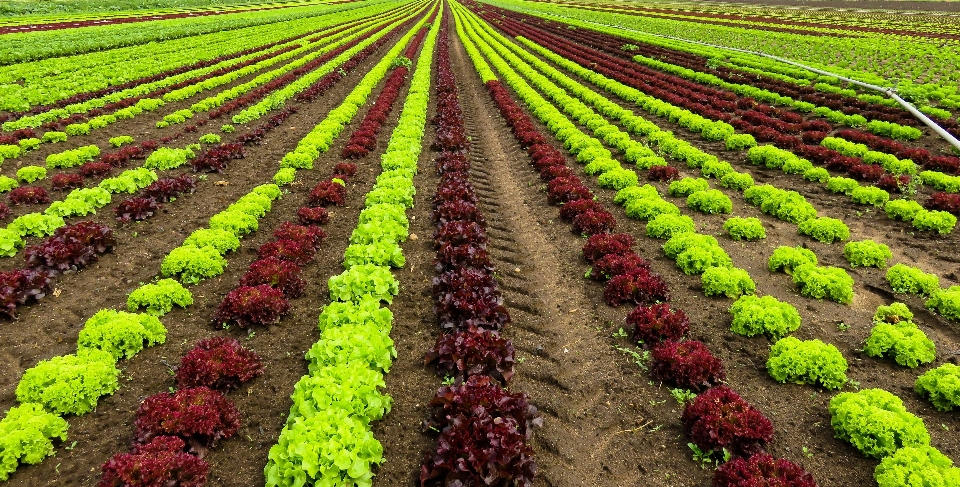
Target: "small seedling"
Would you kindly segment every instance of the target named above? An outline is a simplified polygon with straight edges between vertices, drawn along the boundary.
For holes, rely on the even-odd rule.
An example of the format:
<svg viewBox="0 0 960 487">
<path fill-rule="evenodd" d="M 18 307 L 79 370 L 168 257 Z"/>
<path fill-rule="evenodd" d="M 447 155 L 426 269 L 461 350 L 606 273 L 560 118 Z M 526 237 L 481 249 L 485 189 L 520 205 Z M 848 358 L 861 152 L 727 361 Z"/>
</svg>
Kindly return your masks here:
<svg viewBox="0 0 960 487">
<path fill-rule="evenodd" d="M 682 406 L 692 401 L 696 398 L 696 394 L 689 390 L 680 388 L 677 388 L 669 390 L 674 399 Z"/>
</svg>

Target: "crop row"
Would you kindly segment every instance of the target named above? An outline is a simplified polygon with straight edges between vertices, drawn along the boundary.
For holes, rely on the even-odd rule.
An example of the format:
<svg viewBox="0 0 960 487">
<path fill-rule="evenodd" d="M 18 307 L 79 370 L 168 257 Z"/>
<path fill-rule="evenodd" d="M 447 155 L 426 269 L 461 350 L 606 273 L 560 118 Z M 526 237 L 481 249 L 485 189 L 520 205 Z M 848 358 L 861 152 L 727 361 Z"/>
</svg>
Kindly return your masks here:
<svg viewBox="0 0 960 487">
<path fill-rule="evenodd" d="M 431 60 L 440 25 L 435 19 L 441 14 L 438 6 L 432 16 L 423 18 L 372 71 L 377 77 L 364 80 L 347 98 L 344 107 L 358 98 L 366 98 L 370 91 L 386 74 L 394 59 L 428 20 L 432 22 L 426 37 L 417 36 L 414 42 L 424 41 L 399 122 L 381 159 L 382 171 L 373 189 L 365 196 L 365 205 L 344 256 L 345 273 L 329 278 L 330 302 L 321 313 L 318 321 L 322 337 L 306 354 L 310 372 L 295 385 L 291 412 L 276 445 L 271 448 L 264 471 L 267 486 L 291 485 L 299 479 L 315 482 L 346 482 L 369 486 L 373 473 L 371 467 L 382 462 L 382 448 L 371 432 L 369 423 L 383 417 L 390 409 L 393 400 L 379 391 L 384 387 L 383 374 L 388 372 L 396 351 L 389 336 L 393 316 L 389 309 L 380 307 L 381 300 L 391 304 L 400 287 L 389 268 L 405 264 L 399 243 L 407 238 L 409 225 L 404 211 L 413 206 L 413 181 L 423 136 L 430 85 Z M 330 190 L 339 183 L 333 179 L 314 188 L 310 198 L 320 197 L 331 203 Z M 304 154 L 305 145 L 287 156 Z M 329 142 L 313 149 L 327 151 Z"/>
<path fill-rule="evenodd" d="M 466 157 L 471 143 L 467 136 L 448 50 L 447 26 L 443 27 L 437 60 L 437 99 L 436 134 L 432 147 L 440 151 L 435 162 L 440 178 L 433 200 L 434 242 L 438 272 L 433 282 L 436 318 L 441 331 L 434 346 L 427 354 L 425 362 L 436 364 L 437 373 L 453 379 L 455 383 L 441 387 L 429 404 L 432 410 L 423 430 L 438 433 L 437 448 L 421 463 L 420 486 L 449 485 L 453 482 L 517 485 L 530 485 L 537 467 L 529 443 L 534 427 L 542 423 L 542 418 L 523 392 L 508 392 L 503 388 L 514 375 L 515 351 L 512 342 L 499 333 L 511 321 L 494 275 L 495 270 L 487 250 L 486 223 L 469 179 L 470 163 Z M 498 452 L 494 456 L 486 453 L 494 449 Z"/>
</svg>

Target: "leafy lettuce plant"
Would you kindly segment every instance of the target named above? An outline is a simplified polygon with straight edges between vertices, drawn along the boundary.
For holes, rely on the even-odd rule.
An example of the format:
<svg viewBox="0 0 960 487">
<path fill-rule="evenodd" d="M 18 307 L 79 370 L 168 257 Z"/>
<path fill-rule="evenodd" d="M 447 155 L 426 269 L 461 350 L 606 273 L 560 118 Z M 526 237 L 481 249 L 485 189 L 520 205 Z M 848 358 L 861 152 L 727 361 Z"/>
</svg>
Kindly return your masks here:
<svg viewBox="0 0 960 487">
<path fill-rule="evenodd" d="M 198 456 L 187 452 L 184 440 L 178 437 L 168 436 L 157 436 L 147 443 L 135 445 L 130 452 L 117 454 L 110 458 L 101 468 L 102 474 L 98 487 L 114 487 L 160 485 L 174 485 L 184 487 L 197 487 L 205 485 L 210 465 Z"/>
<path fill-rule="evenodd" d="M 738 191 L 743 191 L 755 184 L 753 177 L 748 173 L 735 172 L 730 172 L 724 175 L 720 179 L 720 185 L 726 188 Z"/>
<path fill-rule="evenodd" d="M 183 358 L 177 368 L 175 378 L 179 388 L 206 387 L 222 391 L 236 388 L 258 376 L 262 375 L 264 368 L 262 359 L 256 352 L 242 347 L 236 339 L 225 337 L 215 337 L 198 342 Z"/>
<path fill-rule="evenodd" d="M 359 264 L 353 266 L 339 275 L 331 277 L 328 281 L 331 300 L 348 301 L 355 301 L 367 296 L 383 300 L 392 304 L 392 299 L 399 291 L 398 283 L 390 271 L 388 267 L 379 266 L 372 264 Z"/>
<path fill-rule="evenodd" d="M 926 296 L 931 296 L 940 290 L 939 283 L 939 278 L 934 274 L 924 272 L 918 268 L 905 265 L 906 264 L 896 264 L 887 270 L 886 279 L 895 293 L 906 294 L 916 294 Z"/>
<path fill-rule="evenodd" d="M 684 197 L 699 191 L 705 191 L 710 188 L 709 183 L 705 178 L 695 178 L 685 177 L 683 179 L 671 182 L 668 189 L 669 196 Z"/>
<path fill-rule="evenodd" d="M 664 303 L 647 306 L 639 305 L 626 316 L 626 325 L 634 325 L 633 340 L 639 344 L 644 344 L 651 347 L 665 340 L 679 340 L 684 337 L 689 329 L 689 320 L 681 309 L 672 310 L 669 305 Z"/>
<path fill-rule="evenodd" d="M 308 370 L 312 373 L 323 367 L 340 363 L 355 362 L 362 364 L 371 369 L 388 373 L 393 361 L 397 355 L 393 340 L 389 337 L 389 333 L 380 328 L 374 323 L 353 323 L 325 329 L 320 340 L 314 344 L 304 357 L 309 361 Z"/>
<path fill-rule="evenodd" d="M 7 229 L 15 231 L 21 236 L 45 237 L 52 234 L 58 229 L 65 225 L 63 218 L 55 215 L 50 215 L 38 213 L 29 213 L 20 216 L 11 222 L 7 227 Z"/>
<path fill-rule="evenodd" d="M 832 177 L 827 182 L 827 189 L 834 193 L 842 193 L 850 196 L 856 189 L 860 187 L 859 183 L 854 179 L 842 177 Z"/>
<path fill-rule="evenodd" d="M 957 223 L 957 217 L 950 213 L 945 211 L 938 211 L 922 210 L 915 213 L 912 223 L 914 228 L 921 231 L 935 231 L 940 235 L 945 235 L 951 233 Z"/>
<path fill-rule="evenodd" d="M 713 355 L 701 341 L 689 340 L 680 341 L 668 340 L 661 343 L 653 348 L 652 355 L 651 373 L 654 378 L 671 383 L 680 388 L 698 392 L 718 384 L 727 377 L 721 360 Z"/>
<path fill-rule="evenodd" d="M 891 455 L 884 457 L 874 471 L 874 477 L 880 487 L 923 486 L 945 486 L 960 485 L 960 468 L 954 467 L 951 459 L 930 446 L 907 446 L 899 449 Z"/>
<path fill-rule="evenodd" d="M 372 466 L 383 462 L 383 447 L 375 438 L 367 423 L 341 408 L 324 408 L 309 418 L 295 417 L 285 425 L 276 444 L 270 450 L 264 471 L 267 487 L 289 486 L 304 481 L 314 484 L 343 483 L 365 486 L 371 485 L 373 476 Z"/>
<path fill-rule="evenodd" d="M 732 202 L 729 197 L 719 190 L 715 189 L 694 192 L 687 197 L 687 204 L 690 208 L 703 213 L 709 214 L 730 213 L 732 210 Z"/>
<path fill-rule="evenodd" d="M 922 205 L 916 201 L 903 199 L 889 200 L 884 206 L 884 209 L 888 217 L 892 219 L 906 221 L 912 221 L 919 212 L 924 211 L 924 209 Z"/>
<path fill-rule="evenodd" d="M 143 349 L 145 343 L 149 346 L 164 343 L 167 330 L 155 316 L 144 314 L 136 314 L 106 309 L 98 312 L 86 322 L 78 337 L 78 355 L 85 349 L 97 349 L 110 353 L 115 359 L 130 358 Z"/>
<path fill-rule="evenodd" d="M 600 187 L 618 190 L 628 187 L 637 186 L 640 181 L 636 172 L 632 170 L 621 168 L 616 168 L 601 174 L 598 178 L 598 183 Z"/>
<path fill-rule="evenodd" d="M 872 186 L 862 186 L 853 190 L 850 195 L 852 201 L 861 204 L 872 205 L 879 208 L 884 206 L 890 200 L 890 196 L 888 192 L 882 189 Z"/>
<path fill-rule="evenodd" d="M 893 454 L 902 447 L 921 447 L 930 445 L 930 437 L 922 420 L 906 410 L 900 398 L 886 391 L 879 389 L 865 389 L 858 392 L 847 392 L 836 395 L 830 401 L 831 423 L 838 438 L 849 442 L 866 456 L 874 458 L 883 458 Z"/>
<path fill-rule="evenodd" d="M 58 356 L 40 362 L 35 366 L 25 371 L 16 389 L 17 400 L 23 403 L 41 403 L 49 410 L 59 414 L 86 414 L 95 408 L 100 397 L 111 394 L 119 388 L 118 377 L 120 372 L 115 365 L 115 359 L 110 353 L 95 349 L 82 349 L 76 354 Z"/>
<path fill-rule="evenodd" d="M 952 286 L 947 289 L 941 289 L 935 292 L 929 300 L 925 303 L 926 307 L 935 310 L 948 319 L 956 321 L 960 321 L 960 286 Z"/>
<path fill-rule="evenodd" d="M 671 238 L 675 234 L 695 231 L 695 225 L 692 218 L 685 215 L 661 214 L 647 222 L 646 229 L 647 236 L 656 238 L 667 239 Z"/>
<path fill-rule="evenodd" d="M 798 465 L 785 459 L 777 459 L 766 453 L 761 452 L 754 454 L 748 458 L 735 458 L 719 466 L 714 474 L 713 485 L 717 487 L 737 487 L 759 485 L 759 486 L 774 485 L 782 487 L 817 487 L 818 485 L 813 476 Z"/>
<path fill-rule="evenodd" d="M 236 324 L 242 328 L 250 327 L 254 325 L 269 326 L 278 323 L 281 318 L 289 313 L 289 304 L 283 292 L 266 284 L 255 286 L 240 286 L 228 293 L 218 307 L 213 320 L 214 324 L 223 325 Z"/>
<path fill-rule="evenodd" d="M 24 166 L 17 170 L 16 174 L 18 180 L 28 183 L 32 183 L 39 180 L 46 178 L 47 174 L 47 170 L 45 168 L 38 166 Z"/>
<path fill-rule="evenodd" d="M 200 248 L 189 246 L 182 246 L 174 249 L 165 257 L 161 265 L 161 274 L 166 277 L 178 275 L 185 284 L 197 284 L 202 280 L 221 275 L 224 271 L 227 264 L 226 259 L 213 247 L 206 247 Z"/>
<path fill-rule="evenodd" d="M 896 323 L 881 322 L 876 323 L 865 343 L 864 352 L 869 356 L 877 357 L 889 356 L 895 359 L 898 364 L 914 368 L 922 364 L 929 363 L 935 359 L 935 345 L 916 324 L 911 321 L 901 321 Z"/>
<path fill-rule="evenodd" d="M 756 293 L 756 285 L 746 270 L 733 267 L 710 267 L 703 272 L 701 280 L 704 294 L 707 296 L 726 296 L 727 298 L 736 299 L 743 295 L 750 295 Z"/>
<path fill-rule="evenodd" d="M 215 230 L 223 230 L 232 233 L 237 236 L 241 237 L 256 231 L 259 227 L 259 223 L 256 217 L 241 211 L 230 210 L 226 210 L 212 216 L 209 221 L 209 228 Z"/>
<path fill-rule="evenodd" d="M 730 311 L 733 317 L 731 329 L 738 334 L 748 336 L 755 336 L 761 334 L 766 334 L 772 338 L 777 339 L 786 335 L 798 329 L 801 323 L 800 313 L 789 303 L 780 301 L 771 296 L 761 296 L 743 295 L 731 306 Z"/>
<path fill-rule="evenodd" d="M 754 217 L 745 218 L 733 217 L 725 221 L 723 227 L 728 233 L 732 239 L 738 241 L 743 240 L 752 241 L 762 239 L 766 237 L 765 230 L 760 220 Z"/>
<path fill-rule="evenodd" d="M 392 398 L 381 391 L 386 388 L 382 372 L 371 369 L 358 362 L 349 362 L 317 368 L 313 374 L 302 377 L 296 384 L 291 398 L 293 403 L 288 424 L 304 419 L 308 420 L 330 409 L 339 409 L 350 413 L 351 417 L 367 422 L 380 420 L 392 407 Z"/>
<path fill-rule="evenodd" d="M 865 266 L 871 266 L 881 268 L 886 267 L 886 260 L 892 258 L 892 253 L 887 245 L 878 243 L 872 240 L 861 240 L 863 241 L 848 242 L 844 248 L 844 255 L 852 267 Z"/>
<path fill-rule="evenodd" d="M 17 407 L 10 408 L 0 423 L 0 481 L 5 481 L 9 479 L 9 475 L 17 469 L 19 461 L 26 464 L 38 464 L 46 457 L 54 454 L 53 439 L 66 440 L 68 425 L 67 421 L 55 414 L 46 411 L 42 405 L 37 403 L 27 403 Z"/>
<path fill-rule="evenodd" d="M 125 144 L 129 144 L 134 142 L 133 136 L 117 136 L 109 139 L 109 143 L 114 147 L 120 147 Z"/>
<path fill-rule="evenodd" d="M 676 256 L 676 264 L 685 274 L 690 275 L 700 274 L 712 267 L 723 267 L 727 268 L 732 267 L 732 261 L 728 254 L 718 245 L 715 240 L 708 241 L 695 242 Z M 665 249 L 673 239 L 672 239 L 665 244 Z M 678 234 L 681 236 L 686 234 Z"/>
<path fill-rule="evenodd" d="M 97 209 L 102 207 L 110 203 L 112 198 L 110 192 L 102 188 L 96 187 L 92 188 L 78 188 L 70 192 L 64 200 L 54 202 L 45 210 L 45 214 L 63 217 L 80 216 L 85 216 L 89 214 L 95 214 Z"/>
<path fill-rule="evenodd" d="M 844 224 L 842 220 L 826 217 L 818 217 L 809 219 L 800 223 L 798 229 L 800 234 L 809 236 L 821 242 L 830 244 L 836 241 L 842 241 L 850 239 L 850 232 L 848 227 Z"/>
<path fill-rule="evenodd" d="M 776 342 L 771 349 L 767 364 L 768 372 L 772 378 L 782 383 L 790 382 L 820 385 L 828 389 L 839 389 L 846 383 L 847 379 L 845 374 L 848 364 L 840 352 L 834 345 L 826 344 L 819 340 L 810 340 L 802 341 L 794 337 L 786 337 Z"/>
<path fill-rule="evenodd" d="M 148 397 L 141 402 L 136 414 L 136 440 L 141 443 L 146 443 L 159 436 L 176 436 L 182 438 L 193 447 L 212 447 L 221 439 L 230 438 L 240 428 L 240 414 L 233 402 L 229 400 L 219 392 L 202 386 L 193 388 L 180 389 L 171 393 L 164 392 Z"/>
<path fill-rule="evenodd" d="M 950 363 L 946 363 L 936 368 L 928 371 L 919 377 L 915 383 L 915 388 L 918 394 L 928 400 L 940 411 L 950 411 L 960 406 L 960 367 Z"/>
<path fill-rule="evenodd" d="M 828 299 L 843 304 L 848 304 L 852 302 L 854 281 L 844 269 L 837 267 L 820 266 L 813 264 L 804 264 L 794 269 L 793 280 L 803 296 L 819 299 Z"/>
<path fill-rule="evenodd" d="M 240 246 L 240 241 L 236 234 L 232 232 L 220 229 L 197 229 L 183 242 L 183 246 L 190 246 L 198 248 L 210 247 L 215 249 L 222 255 L 237 250 Z"/>
<path fill-rule="evenodd" d="M 684 429 L 690 436 L 693 443 L 705 452 L 721 452 L 725 450 L 737 455 L 749 455 L 762 449 L 773 437 L 773 427 L 771 421 L 726 385 L 718 385 L 697 396 L 684 410 L 681 419 Z"/>
<path fill-rule="evenodd" d="M 437 371 L 439 375 L 457 377 L 463 379 L 471 376 L 482 375 L 490 376 L 504 383 L 509 382 L 514 374 L 515 351 L 511 341 L 504 338 L 495 330 L 484 330 L 469 326 L 466 330 L 459 330 L 449 333 L 440 334 L 433 348 L 429 350 L 425 358 L 425 363 L 437 362 Z"/>
<path fill-rule="evenodd" d="M 193 151 L 189 149 L 180 149 L 161 147 L 148 156 L 143 165 L 143 168 L 157 170 L 167 170 L 174 169 L 181 166 L 194 157 L 196 156 Z"/>
<path fill-rule="evenodd" d="M 129 311 L 135 312 L 141 307 L 146 308 L 146 313 L 155 316 L 162 316 L 171 311 L 174 305 L 185 308 L 193 304 L 192 294 L 177 281 L 169 278 L 160 280 L 155 283 L 146 284 L 135 290 L 128 295 L 127 306 Z"/>
<path fill-rule="evenodd" d="M 372 264 L 378 266 L 385 266 L 397 268 L 401 268 L 405 263 L 405 259 L 403 255 L 402 250 L 396 242 L 382 240 L 372 244 L 352 244 L 347 247 L 344 254 L 344 268 L 348 269 L 356 265 L 365 264 Z"/>
</svg>

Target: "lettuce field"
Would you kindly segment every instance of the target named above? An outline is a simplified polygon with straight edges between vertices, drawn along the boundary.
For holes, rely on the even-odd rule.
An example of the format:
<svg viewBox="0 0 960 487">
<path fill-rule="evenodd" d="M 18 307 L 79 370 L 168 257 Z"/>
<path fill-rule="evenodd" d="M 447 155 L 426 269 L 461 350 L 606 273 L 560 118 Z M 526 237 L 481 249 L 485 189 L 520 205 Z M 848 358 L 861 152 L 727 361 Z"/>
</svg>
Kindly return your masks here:
<svg viewBox="0 0 960 487">
<path fill-rule="evenodd" d="M 91 2 L 71 7 L 12 5 L 0 19 L 0 398 L 0 483 L 12 486 L 180 487 L 272 487 L 899 486 L 960 487 L 960 230 L 960 22 L 949 12 L 839 8 L 578 0 L 372 0 Z"/>
</svg>

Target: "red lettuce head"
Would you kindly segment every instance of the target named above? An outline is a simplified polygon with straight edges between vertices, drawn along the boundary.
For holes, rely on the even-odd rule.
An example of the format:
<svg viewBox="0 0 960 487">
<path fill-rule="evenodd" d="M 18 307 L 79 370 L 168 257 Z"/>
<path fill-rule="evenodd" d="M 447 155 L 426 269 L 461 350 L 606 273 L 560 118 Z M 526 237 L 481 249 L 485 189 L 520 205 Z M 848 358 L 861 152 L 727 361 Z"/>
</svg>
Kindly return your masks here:
<svg viewBox="0 0 960 487">
<path fill-rule="evenodd" d="M 326 236 L 325 232 L 320 228 L 312 225 L 308 226 L 297 225 L 287 221 L 285 221 L 275 230 L 273 235 L 276 240 L 291 240 L 306 244 L 318 249 L 322 241 Z"/>
<path fill-rule="evenodd" d="M 300 297 L 304 291 L 306 283 L 302 276 L 302 269 L 293 262 L 282 260 L 276 257 L 269 257 L 253 262 L 246 273 L 240 280 L 239 286 L 256 286 L 266 284 L 279 290 L 289 299 Z"/>
<path fill-rule="evenodd" d="M 605 281 L 617 276 L 627 273 L 636 269 L 643 269 L 650 270 L 650 263 L 633 252 L 629 252 L 624 254 L 609 254 L 598 260 L 594 264 L 590 276 L 593 280 Z"/>
<path fill-rule="evenodd" d="M 320 225 L 328 223 L 329 219 L 329 214 L 326 208 L 320 207 L 301 207 L 297 213 L 298 220 L 301 225 Z"/>
<path fill-rule="evenodd" d="M 619 275 L 611 279 L 606 285 L 604 291 L 604 299 L 610 306 L 617 306 L 626 302 L 637 304 L 650 304 L 669 301 L 670 297 L 667 284 L 660 275 L 643 268 L 638 268 L 623 274 Z"/>
<path fill-rule="evenodd" d="M 212 389 L 221 390 L 233 389 L 263 373 L 264 369 L 262 359 L 254 351 L 244 348 L 236 339 L 224 337 L 216 337 L 200 341 L 182 358 L 176 373 L 177 384 L 180 389 L 204 386 Z"/>
<path fill-rule="evenodd" d="M 719 466 L 715 472 L 713 482 L 713 487 L 742 487 L 765 486 L 790 487 L 818 487 L 817 483 L 811 474 L 807 472 L 800 466 L 785 459 L 777 459 L 766 453 L 756 453 L 747 459 L 741 458 L 736 458 Z"/>
<path fill-rule="evenodd" d="M 76 173 L 58 173 L 51 177 L 51 188 L 55 190 L 70 190 L 83 187 L 83 175 Z"/>
<path fill-rule="evenodd" d="M 773 437 L 773 427 L 771 422 L 758 410 L 749 404 L 725 384 L 710 389 L 696 397 L 685 409 L 681 417 L 684 428 L 694 442 L 701 450 L 721 452 L 724 448 L 735 455 L 746 456 L 760 451 Z"/>
<path fill-rule="evenodd" d="M 219 392 L 205 387 L 197 387 L 178 390 L 172 393 L 160 393 L 145 399 L 138 407 L 136 425 L 137 430 L 136 437 L 140 443 L 148 442 L 158 436 L 178 436 L 191 445 L 191 449 L 197 451 L 214 446 L 218 440 L 231 437 L 240 428 L 240 415 L 235 405 Z"/>
<path fill-rule="evenodd" d="M 623 254 L 631 252 L 635 242 L 633 237 L 628 234 L 597 234 L 590 237 L 587 241 L 582 250 L 583 255 L 586 261 L 591 264 L 609 254 Z"/>
<path fill-rule="evenodd" d="M 699 391 L 717 384 L 726 378 L 725 371 L 721 360 L 715 357 L 703 343 L 694 340 L 680 341 L 669 340 L 661 343 L 654 348 L 652 354 L 653 362 L 650 373 L 656 378 L 663 381 L 670 382 L 683 389 Z"/>
<path fill-rule="evenodd" d="M 275 257 L 280 259 L 289 261 L 301 266 L 305 265 L 312 261 L 316 252 L 314 246 L 308 242 L 285 239 L 265 243 L 258 248 L 258 257 L 262 259 L 269 257 Z"/>
<path fill-rule="evenodd" d="M 468 417 L 482 409 L 492 415 L 512 418 L 520 428 L 520 432 L 527 438 L 531 438 L 535 427 L 542 426 L 543 420 L 536 407 L 530 404 L 529 399 L 524 392 L 510 393 L 491 377 L 482 375 L 475 375 L 463 380 L 458 380 L 454 384 L 441 387 L 429 404 L 432 409 L 431 416 L 423 425 L 425 431 L 440 431 L 447 427 L 451 418 L 461 415 Z"/>
<path fill-rule="evenodd" d="M 45 189 L 41 187 L 22 186 L 11 190 L 8 196 L 13 205 L 30 204 L 42 204 L 49 203 L 50 199 Z"/>
<path fill-rule="evenodd" d="M 198 456 L 185 452 L 186 445 L 181 438 L 170 436 L 156 436 L 148 443 L 135 446 L 130 453 L 116 454 L 101 467 L 102 475 L 96 487 L 155 487 L 159 486 L 200 487 L 205 485 L 210 465 Z"/>
<path fill-rule="evenodd" d="M 343 206 L 345 201 L 346 191 L 345 186 L 332 181 L 324 181 L 319 183 L 314 187 L 309 196 L 309 204 L 312 206 L 331 206 L 329 205 Z"/>
<path fill-rule="evenodd" d="M 283 292 L 266 284 L 255 286 L 241 286 L 228 293 L 217 309 L 213 321 L 217 324 L 226 324 L 235 323 L 242 328 L 255 325 L 268 326 L 278 323 L 281 317 L 289 313 L 289 304 Z"/>
<path fill-rule="evenodd" d="M 437 372 L 442 375 L 461 378 L 482 375 L 488 375 L 506 383 L 512 378 L 515 352 L 511 342 L 500 336 L 498 332 L 490 330 L 479 330 L 473 326 L 465 330 L 448 333 L 444 333 L 439 336 L 435 345 L 426 355 L 425 364 L 437 362 Z"/>
<path fill-rule="evenodd" d="M 626 318 L 626 324 L 634 326 L 634 341 L 652 347 L 665 340 L 680 340 L 689 331 L 689 319 L 681 309 L 672 310 L 669 304 L 657 304 L 649 307 L 643 305 L 636 307 Z"/>
</svg>

